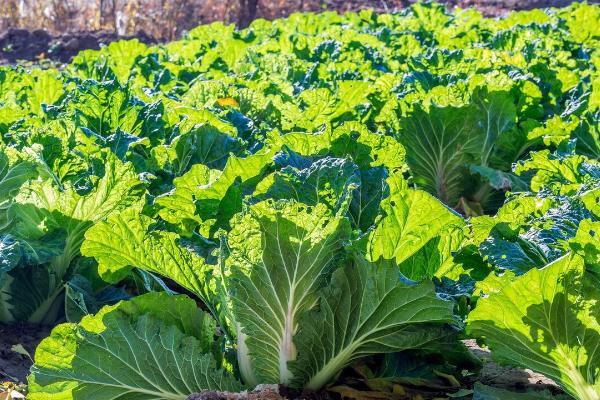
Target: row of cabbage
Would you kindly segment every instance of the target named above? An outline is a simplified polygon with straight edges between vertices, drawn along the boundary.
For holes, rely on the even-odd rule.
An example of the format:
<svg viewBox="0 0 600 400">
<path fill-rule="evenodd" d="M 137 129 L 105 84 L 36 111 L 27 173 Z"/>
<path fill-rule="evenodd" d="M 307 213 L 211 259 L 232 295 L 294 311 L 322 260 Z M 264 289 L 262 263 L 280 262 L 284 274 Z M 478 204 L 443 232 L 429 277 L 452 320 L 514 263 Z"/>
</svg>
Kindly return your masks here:
<svg viewBox="0 0 600 400">
<path fill-rule="evenodd" d="M 294 388 L 317 391 L 336 382 L 380 392 L 392 391 L 396 381 L 456 392 L 467 371 L 477 372 L 481 365 L 460 340 L 474 337 L 489 346 L 496 361 L 535 370 L 555 380 L 570 396 L 583 400 L 600 400 L 600 164 L 596 161 L 600 152 L 600 7 L 580 3 L 561 10 L 518 12 L 499 20 L 485 19 L 474 9 L 448 13 L 441 5 L 420 3 L 398 14 L 300 14 L 271 22 L 258 20 L 242 32 L 218 23 L 193 29 L 183 40 L 149 48 L 135 41 L 114 43 L 99 51 L 84 51 L 62 70 L 0 68 L 0 321 L 51 324 L 64 320 L 38 348 L 29 382 L 31 399 L 182 399 L 199 390 L 238 391 L 264 383 L 279 383 Z M 478 384 L 474 397 L 507 396 Z"/>
</svg>

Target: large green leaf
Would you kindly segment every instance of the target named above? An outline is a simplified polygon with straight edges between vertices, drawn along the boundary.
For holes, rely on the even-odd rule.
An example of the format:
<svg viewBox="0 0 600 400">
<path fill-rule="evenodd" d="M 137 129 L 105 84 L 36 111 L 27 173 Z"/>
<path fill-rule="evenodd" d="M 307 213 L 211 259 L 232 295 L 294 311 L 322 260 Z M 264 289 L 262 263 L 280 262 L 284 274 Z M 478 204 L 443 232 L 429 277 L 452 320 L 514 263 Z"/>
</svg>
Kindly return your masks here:
<svg viewBox="0 0 600 400">
<path fill-rule="evenodd" d="M 341 370 L 355 360 L 374 354 L 400 351 L 425 347 L 447 335 L 434 325 L 455 322 L 452 303 L 443 301 L 438 298 L 431 283 L 408 286 L 401 282 L 395 264 L 387 262 L 371 264 L 357 256 L 356 262 L 334 272 L 331 283 L 320 294 L 318 309 L 305 312 L 300 319 L 298 332 L 294 339 L 298 353 L 298 359 L 290 363 L 295 385 L 317 391 L 337 376 Z"/>
<path fill-rule="evenodd" d="M 433 105 L 428 112 L 417 105 L 409 118 L 401 121 L 402 127 L 399 139 L 407 149 L 407 161 L 416 183 L 448 204 L 456 204 L 461 193 L 460 187 L 463 181 L 465 165 L 476 161 L 476 154 L 480 149 L 480 145 L 475 128 L 475 119 L 473 111 L 447 107 L 440 107 Z"/>
<path fill-rule="evenodd" d="M 56 327 L 48 338 L 43 341 L 36 350 L 35 361 L 29 381 L 29 398 L 34 399 L 96 399 L 100 400 L 117 398 L 125 400 L 144 399 L 168 400 L 185 399 L 192 393 L 204 390 L 227 391 L 239 391 L 242 387 L 231 375 L 219 369 L 213 355 L 213 337 L 215 327 L 208 314 L 201 312 L 190 298 L 151 294 L 111 307 L 105 307 L 97 315 L 85 317 L 80 324 L 63 324 Z"/>
<path fill-rule="evenodd" d="M 234 335 L 231 331 L 229 317 L 222 291 L 219 270 L 217 266 L 207 263 L 204 257 L 198 254 L 193 244 L 175 233 L 156 229 L 151 218 L 142 215 L 140 208 L 131 208 L 113 216 L 102 222 L 97 223 L 86 233 L 86 237 L 81 249 L 83 255 L 95 258 L 98 263 L 98 270 L 102 278 L 110 282 L 117 282 L 128 274 L 133 267 L 161 275 L 174 281 L 200 298 L 216 319 L 220 322 L 222 329 L 231 339 Z"/>
<path fill-rule="evenodd" d="M 354 226 L 366 232 L 371 228 L 380 212 L 380 208 L 382 200 L 389 195 L 389 187 L 386 181 L 388 174 L 387 170 L 384 166 L 380 166 L 363 171 L 360 171 L 360 186 L 354 190 L 349 210 Z"/>
<path fill-rule="evenodd" d="M 119 130 L 127 134 L 139 137 L 153 138 L 163 127 L 161 121 L 162 115 L 154 104 L 145 104 L 134 96 L 129 85 L 122 86 L 116 79 L 99 82 L 92 80 L 80 81 L 76 87 L 75 95 L 71 104 L 77 125 L 87 133 L 99 139 L 108 138 Z"/>
<path fill-rule="evenodd" d="M 406 154 L 404 147 L 396 140 L 389 136 L 373 133 L 362 124 L 355 122 L 347 122 L 332 130 L 327 129 L 314 133 L 288 133 L 282 136 L 271 135 L 270 140 L 278 146 L 285 145 L 293 151 L 305 156 L 322 155 L 330 154 L 339 158 L 350 158 L 362 169 L 384 165 L 390 169 L 403 168 Z"/>
<path fill-rule="evenodd" d="M 112 216 L 107 221 L 99 222 L 87 231 L 81 250 L 82 254 L 89 257 L 94 257 L 98 263 L 99 272 L 104 279 L 115 282 L 119 281 L 134 267 L 160 274 L 174 280 L 182 286 L 199 296 L 209 304 L 205 291 L 213 266 L 206 264 L 203 258 L 184 246 L 178 234 L 152 229 L 153 220 L 141 214 L 141 210 L 137 208 L 132 208 Z"/>
<path fill-rule="evenodd" d="M 489 92 L 484 89 L 477 89 L 473 94 L 471 103 L 460 107 L 431 105 L 428 110 L 417 104 L 410 115 L 400 121 L 401 129 L 398 138 L 407 149 L 407 161 L 416 183 L 446 203 L 454 206 L 466 192 L 463 186 L 468 173 L 466 166 L 470 164 L 489 166 L 497 138 L 514 124 L 515 117 L 515 109 L 511 99 L 505 92 Z M 509 168 L 512 160 L 505 163 L 505 168 Z"/>
<path fill-rule="evenodd" d="M 22 160 L 11 162 L 8 155 L 4 153 L 3 149 L 0 146 L 0 208 L 5 207 L 7 201 L 9 200 L 10 196 L 14 196 L 16 191 L 28 180 L 34 178 L 37 174 L 37 172 L 34 164 L 30 162 Z"/>
<path fill-rule="evenodd" d="M 204 231 L 209 231 L 216 219 L 225 224 L 233 214 L 241 210 L 241 199 L 240 186 L 248 183 L 262 174 L 266 167 L 271 163 L 275 152 L 269 149 L 264 149 L 258 153 L 244 158 L 230 157 L 222 172 L 211 170 L 202 165 L 194 165 L 189 172 L 174 180 L 175 186 L 173 191 L 156 199 L 156 204 L 160 207 L 159 216 L 178 227 L 182 232 L 189 236 L 196 226 L 204 223 L 209 226 Z"/>
<path fill-rule="evenodd" d="M 165 170 L 171 172 L 175 176 L 180 176 L 191 168 L 194 164 L 202 164 L 212 168 L 223 168 L 230 153 L 240 150 L 241 146 L 241 139 L 233 138 L 222 132 L 212 125 L 199 125 L 175 138 L 170 145 L 163 145 L 152 149 L 152 156 L 160 170 Z"/>
<path fill-rule="evenodd" d="M 340 207 L 348 193 L 359 186 L 359 179 L 357 166 L 349 160 L 326 157 L 322 159 L 314 161 L 309 165 L 304 165 L 297 167 L 290 164 L 274 174 L 271 183 L 263 195 L 253 194 L 257 199 L 270 198 L 277 200 L 284 199 L 292 199 L 308 205 L 324 204 L 334 212 Z M 313 161 L 309 159 L 307 163 Z"/>
<path fill-rule="evenodd" d="M 463 219 L 426 192 L 407 188 L 401 177 L 395 174 L 388 178 L 390 189 L 390 196 L 381 202 L 381 214 L 368 238 L 366 251 L 368 260 L 376 261 L 380 259 L 393 260 L 402 267 L 400 271 L 412 279 L 420 279 L 424 277 L 433 277 L 438 270 L 446 268 L 446 263 L 452 263 L 451 252 L 458 249 L 463 237 L 462 228 L 464 224 Z M 420 251 L 418 258 L 410 258 Z"/>
<path fill-rule="evenodd" d="M 597 275 L 586 272 L 583 259 L 578 256 L 567 255 L 541 269 L 533 269 L 521 277 L 513 278 L 506 276 L 495 284 L 498 292 L 480 299 L 468 319 L 468 332 L 475 337 L 480 338 L 491 348 L 494 359 L 503 363 L 531 369 L 544 374 L 559 383 L 568 393 L 581 400 L 596 400 L 600 398 L 600 325 L 597 302 L 600 297 L 600 280 Z"/>
<path fill-rule="evenodd" d="M 245 382 L 249 384 L 266 383 L 292 383 L 293 375 L 287 363 L 297 358 L 297 353 L 294 336 L 298 329 L 300 315 L 317 301 L 319 289 L 325 284 L 344 243 L 350 237 L 350 223 L 343 215 L 334 215 L 323 203 L 311 206 L 289 201 L 275 202 L 268 200 L 252 206 L 244 215 L 236 216 L 232 229 L 227 238 L 229 256 L 225 263 L 231 274 L 229 286 L 232 298 L 234 316 L 238 326 L 238 358 L 240 370 Z"/>
</svg>

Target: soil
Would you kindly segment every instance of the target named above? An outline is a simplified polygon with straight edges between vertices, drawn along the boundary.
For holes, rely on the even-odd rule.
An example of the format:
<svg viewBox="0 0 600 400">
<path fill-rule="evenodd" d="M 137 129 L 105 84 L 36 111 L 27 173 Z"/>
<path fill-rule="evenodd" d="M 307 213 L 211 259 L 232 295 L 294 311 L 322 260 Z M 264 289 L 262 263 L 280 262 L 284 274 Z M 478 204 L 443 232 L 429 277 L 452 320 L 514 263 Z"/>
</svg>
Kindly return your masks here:
<svg viewBox="0 0 600 400">
<path fill-rule="evenodd" d="M 0 382 L 6 381 L 10 381 L 18 383 L 25 383 L 32 361 L 27 355 L 20 354 L 13 350 L 13 346 L 21 345 L 33 358 L 35 349 L 41 340 L 49 335 L 50 327 L 23 324 L 7 325 L 0 324 Z"/>
<path fill-rule="evenodd" d="M 5 33 L 0 33 L 0 64 L 14 64 L 23 60 L 30 61 L 37 61 L 50 60 L 54 62 L 67 63 L 82 50 L 91 49 L 97 50 L 102 46 L 118 40 L 124 40 L 137 39 L 146 44 L 152 44 L 158 41 L 141 31 L 134 35 L 120 36 L 113 32 L 107 31 L 88 31 L 69 33 L 57 36 L 50 35 L 47 31 L 39 29 L 31 31 L 24 29 L 9 28 Z"/>
<path fill-rule="evenodd" d="M 527 369 L 514 368 L 500 365 L 492 361 L 490 350 L 479 347 L 475 340 L 465 340 L 464 342 L 471 350 L 475 355 L 481 359 L 483 363 L 483 367 L 477 380 L 483 384 L 512 391 L 521 392 L 532 390 L 533 391 L 547 391 L 553 394 L 559 394 L 563 393 L 557 384 L 552 380 L 542 375 Z"/>
</svg>

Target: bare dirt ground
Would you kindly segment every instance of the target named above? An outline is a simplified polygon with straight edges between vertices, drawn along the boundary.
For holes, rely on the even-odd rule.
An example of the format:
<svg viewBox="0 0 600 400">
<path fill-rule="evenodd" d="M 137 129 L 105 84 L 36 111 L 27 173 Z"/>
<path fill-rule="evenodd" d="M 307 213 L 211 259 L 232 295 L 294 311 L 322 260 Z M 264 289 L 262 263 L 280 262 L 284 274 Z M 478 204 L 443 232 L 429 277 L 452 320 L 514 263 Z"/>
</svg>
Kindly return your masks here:
<svg viewBox="0 0 600 400">
<path fill-rule="evenodd" d="M 105 31 L 87 32 L 89 31 L 71 33 L 55 36 L 50 35 L 47 31 L 41 29 L 32 31 L 21 29 L 10 28 L 0 35 L 0 64 L 14 64 L 21 60 L 34 61 L 49 60 L 62 63 L 67 63 L 82 50 L 91 49 L 98 49 L 102 46 L 122 39 L 127 40 L 135 38 L 146 44 L 157 43 L 155 39 L 142 32 L 135 35 L 120 36 L 113 32 Z"/>
<path fill-rule="evenodd" d="M 514 368 L 500 365 L 492 361 L 490 350 L 479 347 L 475 340 L 466 340 L 465 343 L 477 357 L 483 361 L 483 367 L 478 380 L 485 385 L 516 391 L 525 391 L 529 390 L 540 391 L 546 390 L 554 394 L 560 394 L 562 391 L 555 382 L 542 375 L 527 369 Z"/>
<path fill-rule="evenodd" d="M 41 340 L 47 336 L 50 331 L 50 327 L 23 324 L 7 325 L 0 324 L 0 381 L 25 382 L 32 362 L 32 360 L 26 355 L 13 350 L 13 346 L 21 345 L 33 358 L 35 349 Z"/>
</svg>

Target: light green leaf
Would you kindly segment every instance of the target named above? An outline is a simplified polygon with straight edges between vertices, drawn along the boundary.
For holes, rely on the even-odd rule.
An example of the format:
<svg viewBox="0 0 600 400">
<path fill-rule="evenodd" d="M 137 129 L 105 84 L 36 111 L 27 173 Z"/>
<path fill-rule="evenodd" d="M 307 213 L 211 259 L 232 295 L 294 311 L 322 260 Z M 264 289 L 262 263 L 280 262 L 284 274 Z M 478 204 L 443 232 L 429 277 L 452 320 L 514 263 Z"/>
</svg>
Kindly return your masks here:
<svg viewBox="0 0 600 400">
<path fill-rule="evenodd" d="M 295 385 L 317 391 L 332 380 L 345 367 L 355 360 L 372 354 L 394 352 L 425 347 L 447 334 L 434 326 L 455 322 L 452 303 L 438 299 L 431 282 L 408 287 L 400 281 L 396 266 L 392 263 L 371 264 L 357 256 L 356 262 L 334 272 L 330 285 L 321 292 L 318 310 L 307 311 L 300 319 L 298 332 L 294 339 L 298 353 L 298 360 L 290 363 Z"/>
<path fill-rule="evenodd" d="M 334 212 L 341 206 L 349 193 L 359 186 L 359 178 L 357 166 L 349 160 L 326 157 L 322 159 L 314 161 L 309 165 L 296 167 L 292 165 L 287 166 L 274 174 L 272 183 L 263 196 L 254 194 L 257 199 L 270 198 L 277 200 L 284 199 L 292 199 L 308 205 L 324 204 Z"/>
<path fill-rule="evenodd" d="M 184 234 L 189 235 L 195 226 L 208 220 L 218 218 L 220 213 L 230 217 L 241 208 L 241 198 L 231 198 L 229 191 L 237 184 L 243 184 L 260 175 L 271 162 L 275 152 L 270 149 L 266 149 L 256 154 L 244 158 L 230 157 L 224 169 L 221 173 L 214 171 L 200 165 L 195 166 L 187 173 L 175 180 L 175 190 L 156 199 L 156 204 L 161 207 L 159 215 L 167 221 L 178 226 Z M 222 217 L 222 220 L 226 221 L 230 218 Z"/>
<path fill-rule="evenodd" d="M 595 269 L 600 275 L 600 222 L 594 222 L 588 219 L 580 222 L 577 232 L 575 237 L 570 240 L 569 244 L 571 249 L 576 253 L 583 257 L 587 266 Z"/>
<path fill-rule="evenodd" d="M 233 377 L 219 369 L 212 355 L 212 343 L 205 340 L 213 334 L 214 325 L 210 323 L 210 317 L 198 310 L 193 301 L 189 299 L 183 302 L 164 296 L 159 301 L 151 299 L 152 307 L 132 305 L 135 310 L 133 314 L 121 309 L 121 305 L 103 308 L 97 315 L 85 317 L 81 324 L 63 324 L 56 327 L 50 336 L 41 343 L 36 351 L 35 362 L 29 381 L 30 399 L 101 400 L 112 398 L 128 399 L 184 400 L 190 394 L 204 390 L 227 391 L 239 391 L 243 388 Z M 189 325 L 189 319 L 202 328 L 200 339 L 180 328 Z"/>
<path fill-rule="evenodd" d="M 461 230 L 464 225 L 463 219 L 426 192 L 407 188 L 399 175 L 392 175 L 388 180 L 391 190 L 390 196 L 382 201 L 381 205 L 382 213 L 368 239 L 367 250 L 367 258 L 372 261 L 376 261 L 380 259 L 394 260 L 398 265 L 407 260 L 430 242 L 438 237 L 437 242 L 428 251 L 440 252 L 440 257 L 451 261 L 450 252 L 456 249 L 461 242 L 462 235 Z M 430 268 L 424 265 L 421 271 L 415 274 L 414 278 L 422 277 L 424 273 L 432 277 Z M 438 264 L 432 268 L 437 270 Z M 414 267 L 410 269 L 416 271 Z"/>
<path fill-rule="evenodd" d="M 207 279 L 213 267 L 206 264 L 203 258 L 182 245 L 180 236 L 174 233 L 150 229 L 153 223 L 152 219 L 141 214 L 141 209 L 133 208 L 112 216 L 106 221 L 97 223 L 86 233 L 84 242 L 81 248 L 82 254 L 89 257 L 94 257 L 98 263 L 99 272 L 103 278 L 115 282 L 121 279 L 133 267 L 157 273 L 174 280 L 206 301 L 205 291 Z"/>
<path fill-rule="evenodd" d="M 597 308 L 600 295 L 600 281 L 596 275 L 586 272 L 583 260 L 580 256 L 567 255 L 541 269 L 533 269 L 521 277 L 505 276 L 500 291 L 485 298 L 480 298 L 475 309 L 468 317 L 468 332 L 475 337 L 480 338 L 491 348 L 494 359 L 502 363 L 530 369 L 543 374 L 554 380 L 573 396 L 581 400 L 596 400 L 600 399 L 600 325 Z"/>
<path fill-rule="evenodd" d="M 323 203 L 312 206 L 286 201 L 279 202 L 265 201 L 252 206 L 248 212 L 235 218 L 232 229 L 227 238 L 229 256 L 224 263 L 231 274 L 229 287 L 231 291 L 234 316 L 238 325 L 238 363 L 245 382 L 251 385 L 261 383 L 291 383 L 294 376 L 287 365 L 298 356 L 293 338 L 299 327 L 298 317 L 317 301 L 319 290 L 334 266 L 334 260 L 341 250 L 345 240 L 349 239 L 350 227 L 349 221 L 341 215 L 334 215 Z"/>
<path fill-rule="evenodd" d="M 216 128 L 210 125 L 198 125 L 189 131 L 175 138 L 170 145 L 163 145 L 152 149 L 152 155 L 159 169 L 170 171 L 176 176 L 180 176 L 196 164 L 202 164 L 214 168 L 223 167 L 230 153 L 241 149 L 241 140 L 233 138 L 221 132 Z"/>
<path fill-rule="evenodd" d="M 22 160 L 14 162 L 10 162 L 8 155 L 3 152 L 0 146 L 0 211 L 8 206 L 7 205 L 10 198 L 13 197 L 21 186 L 30 179 L 34 178 L 37 174 L 36 168 L 34 164 L 30 162 Z"/>
<path fill-rule="evenodd" d="M 489 92 L 485 89 L 477 89 L 473 94 L 471 104 L 459 107 L 442 107 L 432 104 L 427 111 L 417 104 L 411 114 L 400 121 L 401 127 L 398 138 L 407 149 L 407 162 L 411 170 L 415 183 L 450 205 L 455 205 L 464 191 L 463 185 L 467 174 L 466 165 L 471 164 L 489 166 L 497 138 L 514 124 L 516 113 L 511 97 L 504 92 Z"/>
</svg>

